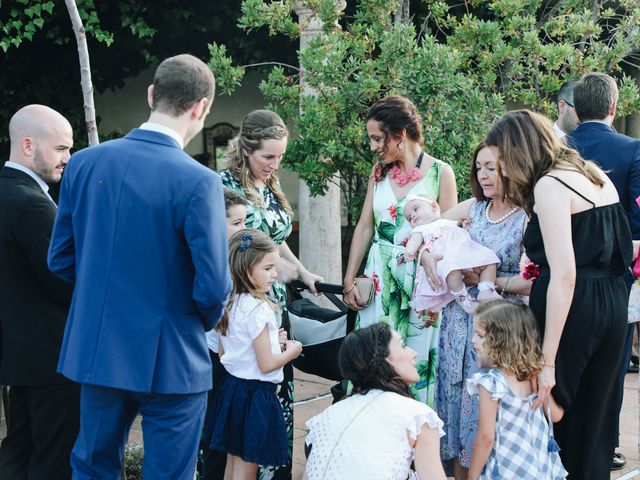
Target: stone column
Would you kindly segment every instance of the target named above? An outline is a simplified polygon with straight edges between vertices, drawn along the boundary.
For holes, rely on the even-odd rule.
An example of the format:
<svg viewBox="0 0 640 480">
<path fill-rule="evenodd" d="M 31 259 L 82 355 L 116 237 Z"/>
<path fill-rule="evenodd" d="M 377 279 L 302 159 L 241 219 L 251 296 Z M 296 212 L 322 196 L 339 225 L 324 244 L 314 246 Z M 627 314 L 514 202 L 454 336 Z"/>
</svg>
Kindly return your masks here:
<svg viewBox="0 0 640 480">
<path fill-rule="evenodd" d="M 325 196 L 312 197 L 305 182 L 300 179 L 299 200 L 299 259 L 308 270 L 324 277 L 325 281 L 329 283 L 342 283 L 341 220 L 339 177 L 337 175 L 331 183 Z M 321 33 L 322 29 L 322 21 L 316 17 L 303 1 L 296 1 L 294 9 L 301 27 L 300 44 L 300 50 L 304 49 L 312 38 Z M 314 90 L 304 84 L 303 79 L 303 95 L 315 95 Z M 346 4 L 345 0 L 336 0 L 336 8 L 341 10 L 345 8 Z"/>
</svg>

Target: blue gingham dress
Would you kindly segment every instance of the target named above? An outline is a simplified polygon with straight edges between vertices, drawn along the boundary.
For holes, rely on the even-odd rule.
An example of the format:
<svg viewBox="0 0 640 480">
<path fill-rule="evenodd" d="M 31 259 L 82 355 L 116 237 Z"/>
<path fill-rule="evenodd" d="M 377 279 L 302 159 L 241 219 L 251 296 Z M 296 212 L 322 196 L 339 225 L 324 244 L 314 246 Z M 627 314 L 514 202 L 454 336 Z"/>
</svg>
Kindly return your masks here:
<svg viewBox="0 0 640 480">
<path fill-rule="evenodd" d="M 536 393 L 520 399 L 512 392 L 500 370 L 494 368 L 487 371 L 476 373 L 467 381 L 467 388 L 470 394 L 478 394 L 478 386 L 483 386 L 491 395 L 491 399 L 499 401 L 496 425 L 496 433 L 494 445 L 480 478 L 484 480 L 556 480 L 565 479 L 567 475 L 559 457 L 557 445 L 553 437 L 552 430 L 543 413 L 542 409 L 532 410 L 531 406 L 536 398 Z"/>
</svg>

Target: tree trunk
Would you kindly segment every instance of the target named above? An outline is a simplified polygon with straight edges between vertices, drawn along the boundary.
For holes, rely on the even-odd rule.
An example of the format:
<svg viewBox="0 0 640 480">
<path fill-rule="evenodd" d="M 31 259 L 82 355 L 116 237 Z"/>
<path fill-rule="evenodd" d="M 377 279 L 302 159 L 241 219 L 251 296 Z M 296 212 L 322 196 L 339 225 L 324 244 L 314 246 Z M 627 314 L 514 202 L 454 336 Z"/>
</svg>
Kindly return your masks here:
<svg viewBox="0 0 640 480">
<path fill-rule="evenodd" d="M 77 42 L 81 77 L 81 86 L 83 95 L 86 125 L 89 145 L 91 146 L 99 143 L 93 95 L 94 90 L 91 79 L 91 72 L 88 49 L 86 39 L 86 33 L 79 14 L 75 0 L 65 0 Z"/>
</svg>

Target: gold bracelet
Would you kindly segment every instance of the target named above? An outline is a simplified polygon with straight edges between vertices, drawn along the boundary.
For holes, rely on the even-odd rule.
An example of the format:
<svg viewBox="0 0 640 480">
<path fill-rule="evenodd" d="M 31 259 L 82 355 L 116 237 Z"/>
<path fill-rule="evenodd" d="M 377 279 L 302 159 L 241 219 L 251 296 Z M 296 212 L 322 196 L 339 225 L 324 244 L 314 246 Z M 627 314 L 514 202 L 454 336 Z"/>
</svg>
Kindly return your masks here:
<svg viewBox="0 0 640 480">
<path fill-rule="evenodd" d="M 346 295 L 350 293 L 354 289 L 356 285 L 356 282 L 355 279 L 350 289 L 348 290 L 345 288 L 343 288 L 343 295 Z"/>
</svg>

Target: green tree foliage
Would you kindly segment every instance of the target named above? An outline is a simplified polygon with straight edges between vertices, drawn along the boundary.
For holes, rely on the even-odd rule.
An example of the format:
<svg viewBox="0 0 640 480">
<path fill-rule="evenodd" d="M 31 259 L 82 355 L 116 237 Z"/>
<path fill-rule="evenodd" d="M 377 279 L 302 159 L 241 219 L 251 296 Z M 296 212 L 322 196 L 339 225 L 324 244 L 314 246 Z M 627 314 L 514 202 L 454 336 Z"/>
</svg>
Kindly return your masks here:
<svg viewBox="0 0 640 480">
<path fill-rule="evenodd" d="M 472 0 L 463 4 L 448 0 L 424 0 L 428 10 L 427 24 L 431 26 L 437 38 L 459 52 L 462 69 L 477 83 L 502 94 L 506 100 L 551 115 L 555 110 L 555 98 L 560 85 L 568 79 L 575 79 L 590 71 L 605 72 L 617 77 L 620 85 L 619 116 L 640 110 L 640 97 L 637 83 L 624 73 L 640 68 L 640 3 L 636 0 L 609 1 L 599 0 L 567 0 L 553 1 L 531 0 Z"/>
<path fill-rule="evenodd" d="M 485 91 L 462 71 L 464 57 L 454 49 L 440 43 L 432 36 L 419 36 L 414 25 L 394 18 L 399 3 L 387 0 L 360 0 L 349 18 L 340 17 L 333 0 L 315 0 L 307 2 L 324 21 L 324 29 L 299 56 L 300 71 L 282 66 L 275 67 L 259 87 L 271 104 L 293 128 L 294 135 L 285 159 L 286 164 L 298 173 L 308 184 L 312 194 L 322 194 L 336 172 L 341 174 L 350 221 L 356 218 L 361 206 L 363 190 L 376 158 L 369 150 L 364 118 L 369 106 L 388 93 L 406 95 L 413 100 L 424 117 L 426 149 L 430 154 L 452 164 L 458 177 L 458 186 L 466 187 L 470 154 L 490 123 L 503 111 L 501 96 Z M 265 26 L 274 32 L 281 32 L 291 36 L 299 35 L 298 27 L 291 17 L 291 1 L 267 3 L 257 0 L 243 2 L 243 14 L 239 23 L 247 29 Z M 243 69 L 236 68 L 219 45 L 212 45 L 210 66 L 228 93 L 240 82 Z M 303 95 L 302 81 L 314 91 L 312 95 Z"/>
<path fill-rule="evenodd" d="M 242 62 L 255 62 L 266 57 L 286 62 L 295 61 L 295 44 L 283 36 L 270 38 L 264 29 L 246 37 L 236 25 L 240 12 L 238 0 L 191 0 L 187 2 L 179 0 L 165 0 L 154 2 L 115 0 L 109 1 L 77 0 L 79 11 L 88 34 L 88 43 L 91 60 L 93 85 L 98 92 L 122 87 L 126 79 L 137 75 L 161 59 L 180 53 L 189 52 L 205 60 L 209 57 L 207 44 L 214 40 L 228 45 L 229 53 Z M 85 144 L 83 104 L 78 63 L 78 55 L 70 20 L 64 2 L 49 0 L 0 0 L 0 65 L 4 74 L 0 76 L 0 88 L 3 94 L 0 100 L 0 165 L 8 156 L 8 121 L 16 110 L 29 103 L 41 103 L 51 106 L 69 118 L 74 128 L 76 144 L 74 148 L 82 148 Z M 105 139 L 111 132 L 100 131 L 101 138 Z"/>
<path fill-rule="evenodd" d="M 370 104 L 385 94 L 400 93 L 412 98 L 424 116 L 427 152 L 450 163 L 455 170 L 462 199 L 468 195 L 468 161 L 472 149 L 502 109 L 501 104 L 527 107 L 554 117 L 556 92 L 564 81 L 577 78 L 589 71 L 603 71 L 617 77 L 620 85 L 619 116 L 640 111 L 640 96 L 637 82 L 624 72 L 637 71 L 640 60 L 640 3 L 635 0 L 472 0 L 461 2 L 454 0 L 362 0 L 348 2 L 345 16 L 336 11 L 336 0 L 310 0 L 303 2 L 324 20 L 324 30 L 299 57 L 300 71 L 284 67 L 275 67 L 260 87 L 263 93 L 294 128 L 295 138 L 285 160 L 309 185 L 313 194 L 322 193 L 335 172 L 341 172 L 349 212 L 354 215 L 359 210 L 362 190 L 374 159 L 368 151 L 363 116 Z M 264 26 L 271 33 L 279 32 L 294 38 L 301 34 L 292 14 L 293 0 L 266 2 L 262 0 L 244 0 L 239 25 L 252 32 Z M 240 83 L 244 70 L 235 66 L 222 47 L 213 43 L 211 50 L 211 65 L 228 94 Z M 302 96 L 301 79 L 316 92 L 311 96 Z M 304 114 L 298 112 L 298 100 Z"/>
</svg>

